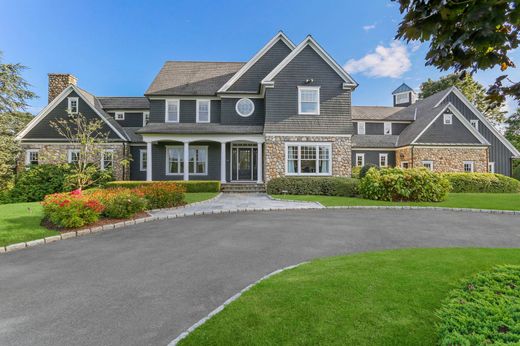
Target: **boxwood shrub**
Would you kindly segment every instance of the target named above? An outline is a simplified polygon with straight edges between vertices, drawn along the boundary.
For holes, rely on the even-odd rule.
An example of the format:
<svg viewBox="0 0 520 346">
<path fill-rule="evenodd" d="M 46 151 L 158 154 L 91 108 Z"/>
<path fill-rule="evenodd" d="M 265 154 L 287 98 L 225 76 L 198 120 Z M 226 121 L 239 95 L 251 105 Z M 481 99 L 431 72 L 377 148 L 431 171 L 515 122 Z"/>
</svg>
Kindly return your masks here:
<svg viewBox="0 0 520 346">
<path fill-rule="evenodd" d="M 458 288 L 452 291 L 436 314 L 440 321 L 437 325 L 438 336 L 440 345 L 486 345 L 490 344 L 503 345 L 520 345 L 520 266 L 504 265 L 498 266 L 487 272 L 480 273 L 461 283 Z"/>
<path fill-rule="evenodd" d="M 490 173 L 445 173 L 442 175 L 449 180 L 452 186 L 452 192 L 469 193 L 509 193 L 520 192 L 520 181 L 503 175 Z"/>
<path fill-rule="evenodd" d="M 387 168 L 379 170 L 372 167 L 360 182 L 359 187 L 359 191 L 363 197 L 374 200 L 397 201 L 431 201 L 435 202 L 445 200 L 450 189 L 450 184 L 448 180 L 441 175 L 430 171 L 424 168 L 411 169 Z"/>
<path fill-rule="evenodd" d="M 220 192 L 220 181 L 198 181 L 194 180 L 192 181 L 116 181 L 108 182 L 106 185 L 107 188 L 122 187 L 128 188 L 132 188 L 154 184 L 158 183 L 175 184 L 184 188 L 186 192 Z"/>
<path fill-rule="evenodd" d="M 356 196 L 359 179 L 338 177 L 281 177 L 270 180 L 267 184 L 267 193 L 270 194 L 285 194 L 284 193 L 296 195 L 317 195 L 340 196 Z"/>
<path fill-rule="evenodd" d="M 32 166 L 26 170 L 22 171 L 17 175 L 13 189 L 10 191 L 9 202 L 25 202 L 42 201 L 46 195 L 65 191 L 67 190 L 64 186 L 67 176 L 70 172 L 70 169 L 68 165 L 59 165 L 44 164 Z"/>
</svg>

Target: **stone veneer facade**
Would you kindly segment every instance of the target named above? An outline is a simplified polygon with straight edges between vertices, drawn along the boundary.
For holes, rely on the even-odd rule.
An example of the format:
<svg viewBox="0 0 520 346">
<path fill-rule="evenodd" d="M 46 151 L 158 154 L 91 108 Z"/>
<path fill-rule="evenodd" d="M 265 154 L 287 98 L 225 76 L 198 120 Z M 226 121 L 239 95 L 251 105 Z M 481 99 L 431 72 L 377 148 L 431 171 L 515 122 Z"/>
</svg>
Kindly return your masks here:
<svg viewBox="0 0 520 346">
<path fill-rule="evenodd" d="M 77 85 L 77 78 L 70 74 L 48 73 L 48 104 L 55 98 L 65 89 L 70 85 Z"/>
<path fill-rule="evenodd" d="M 408 161 L 411 167 L 422 167 L 422 161 L 433 161 L 433 170 L 436 172 L 463 172 L 463 161 L 474 161 L 474 172 L 483 173 L 488 172 L 488 147 L 430 147 L 414 146 L 412 147 L 407 147 L 396 150 L 396 166 L 400 167 L 402 161 Z"/>
<path fill-rule="evenodd" d="M 332 176 L 351 176 L 351 136 L 336 136 L 332 135 L 328 136 L 298 135 L 266 135 L 265 142 L 265 158 L 264 162 L 265 176 L 265 183 L 274 178 L 285 176 L 286 169 L 285 154 L 285 144 L 292 142 L 326 142 L 332 144 Z"/>
<path fill-rule="evenodd" d="M 19 162 L 19 170 L 24 168 L 26 155 L 26 150 L 33 149 L 39 149 L 38 156 L 39 164 L 63 164 L 68 162 L 68 149 L 76 149 L 79 147 L 72 144 L 52 143 L 48 144 L 22 144 L 22 151 Z M 127 157 L 127 151 L 125 145 L 121 143 L 110 143 L 102 146 L 109 150 L 113 150 L 114 154 L 113 159 L 113 164 L 114 178 L 117 180 L 129 179 L 129 168 L 125 169 L 124 164 L 120 162 Z M 101 162 L 101 156 L 98 161 Z"/>
</svg>

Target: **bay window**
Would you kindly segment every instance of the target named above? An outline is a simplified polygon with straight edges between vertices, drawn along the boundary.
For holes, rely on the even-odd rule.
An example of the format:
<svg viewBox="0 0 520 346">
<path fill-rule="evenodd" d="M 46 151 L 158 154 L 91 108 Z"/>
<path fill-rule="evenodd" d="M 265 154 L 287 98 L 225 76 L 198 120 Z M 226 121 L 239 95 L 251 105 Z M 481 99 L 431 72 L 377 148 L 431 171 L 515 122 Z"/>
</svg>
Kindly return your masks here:
<svg viewBox="0 0 520 346">
<path fill-rule="evenodd" d="M 331 162 L 332 156 L 330 143 L 286 143 L 286 174 L 291 175 L 331 175 Z"/>
<path fill-rule="evenodd" d="M 190 146 L 189 151 L 189 160 L 188 164 L 189 174 L 198 175 L 207 175 L 208 154 L 208 150 L 206 146 Z M 184 170 L 184 161 L 183 146 L 172 146 L 166 148 L 166 175 L 182 175 Z"/>
</svg>

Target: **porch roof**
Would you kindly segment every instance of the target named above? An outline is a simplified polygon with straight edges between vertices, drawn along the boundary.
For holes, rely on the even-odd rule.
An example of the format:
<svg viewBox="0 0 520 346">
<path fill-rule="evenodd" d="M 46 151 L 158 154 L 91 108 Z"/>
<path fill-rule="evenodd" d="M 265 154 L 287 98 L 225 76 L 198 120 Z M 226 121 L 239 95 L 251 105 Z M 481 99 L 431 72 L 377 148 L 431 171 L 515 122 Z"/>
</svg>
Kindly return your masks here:
<svg viewBox="0 0 520 346">
<path fill-rule="evenodd" d="M 227 125 L 212 123 L 150 123 L 135 132 L 138 134 L 263 134 L 263 125 Z"/>
</svg>

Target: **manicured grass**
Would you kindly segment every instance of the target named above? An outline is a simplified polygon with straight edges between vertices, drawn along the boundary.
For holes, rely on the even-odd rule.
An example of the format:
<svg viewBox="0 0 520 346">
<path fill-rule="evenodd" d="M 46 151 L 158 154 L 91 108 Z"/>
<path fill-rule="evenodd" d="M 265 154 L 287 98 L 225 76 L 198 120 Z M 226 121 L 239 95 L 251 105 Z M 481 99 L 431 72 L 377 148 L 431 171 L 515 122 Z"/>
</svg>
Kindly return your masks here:
<svg viewBox="0 0 520 346">
<path fill-rule="evenodd" d="M 0 246 L 1 246 L 38 239 L 58 234 L 59 232 L 49 230 L 39 225 L 43 216 L 42 208 L 38 202 L 33 202 L 31 203 L 21 203 L 0 205 Z"/>
<path fill-rule="evenodd" d="M 202 192 L 198 193 L 187 193 L 185 194 L 185 198 L 187 203 L 191 203 L 203 201 L 214 197 L 219 193 L 213 192 Z"/>
<path fill-rule="evenodd" d="M 469 208 L 486 209 L 509 210 L 520 210 L 520 193 L 450 193 L 446 201 L 440 202 L 395 202 L 379 201 L 360 198 L 350 197 L 322 196 L 308 195 L 274 195 L 274 197 L 282 199 L 294 200 L 311 201 L 318 202 L 326 206 L 378 206 L 382 205 L 423 206 L 449 207 L 454 208 Z"/>
<path fill-rule="evenodd" d="M 407 249 L 380 252 L 364 253 L 346 256 L 320 259 L 274 276 L 258 284 L 183 340 L 180 345 L 432 345 L 436 344 L 435 313 L 450 290 L 456 287 L 459 280 L 499 264 L 520 264 L 520 249 Z"/>
</svg>

